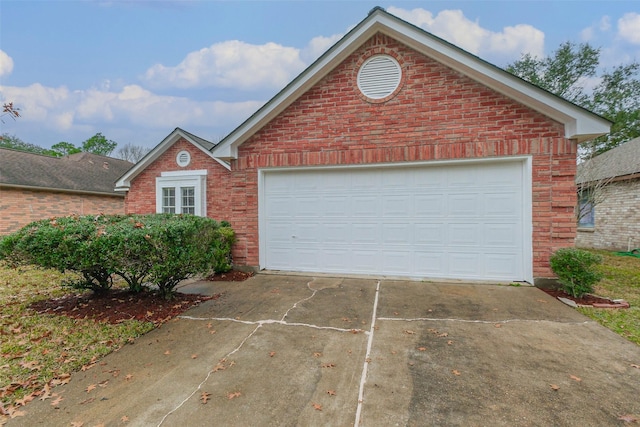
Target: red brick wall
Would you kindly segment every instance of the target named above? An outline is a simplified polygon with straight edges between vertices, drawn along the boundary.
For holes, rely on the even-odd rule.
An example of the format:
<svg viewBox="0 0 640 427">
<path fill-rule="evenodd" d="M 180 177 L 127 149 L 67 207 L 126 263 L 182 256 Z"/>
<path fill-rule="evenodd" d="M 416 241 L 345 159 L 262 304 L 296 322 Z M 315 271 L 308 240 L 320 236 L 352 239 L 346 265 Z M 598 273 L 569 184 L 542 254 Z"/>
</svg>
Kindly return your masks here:
<svg viewBox="0 0 640 427">
<path fill-rule="evenodd" d="M 105 196 L 57 192 L 7 188 L 0 188 L 0 235 L 8 234 L 17 230 L 30 222 L 51 217 L 66 216 L 73 214 L 83 215 L 88 214 L 124 214 L 124 198 L 120 196 Z"/>
<path fill-rule="evenodd" d="M 230 195 L 227 185 L 229 177 L 229 171 L 198 148 L 182 138 L 169 148 L 154 162 L 150 165 L 132 181 L 130 189 L 126 197 L 126 213 L 138 213 L 143 214 L 156 212 L 156 198 L 155 185 L 156 177 L 160 177 L 162 172 L 173 171 L 200 170 L 209 170 L 206 178 L 207 186 L 206 192 L 207 198 L 207 215 L 217 220 L 230 220 L 228 206 Z M 191 156 L 190 164 L 185 167 L 177 166 L 176 157 L 181 150 L 187 150 Z"/>
<path fill-rule="evenodd" d="M 316 85 L 240 147 L 238 160 L 233 161 L 231 173 L 185 141 L 178 142 L 134 180 L 127 198 L 127 212 L 155 212 L 155 177 L 164 171 L 181 169 L 174 163 L 178 150 L 188 149 L 193 157 L 188 169 L 207 169 L 208 217 L 231 220 L 239 238 L 233 252 L 235 264 L 258 266 L 258 168 L 309 165 L 332 165 L 482 158 L 523 155 L 533 155 L 533 268 L 535 278 L 554 277 L 549 267 L 549 256 L 556 248 L 573 245 L 575 231 L 574 209 L 576 193 L 573 178 L 576 166 L 576 143 L 565 139 L 562 125 L 505 97 L 385 36 L 373 37 Z M 398 60 L 403 70 L 403 83 L 397 93 L 385 102 L 370 102 L 361 95 L 356 84 L 357 68 L 371 55 L 388 53 Z"/>
<path fill-rule="evenodd" d="M 258 266 L 257 168 L 309 165 L 328 165 L 480 158 L 531 154 L 533 158 L 533 261 L 534 277 L 553 277 L 548 260 L 551 252 L 560 247 L 572 245 L 575 233 L 574 207 L 576 194 L 573 178 L 576 165 L 576 144 L 564 138 L 564 126 L 505 97 L 385 36 L 378 35 L 372 38 L 315 86 L 239 148 L 239 159 L 232 163 L 231 186 L 234 201 L 242 201 L 243 205 L 233 205 L 232 217 L 239 239 L 234 255 L 235 262 Z M 369 102 L 360 94 L 356 84 L 357 67 L 372 54 L 386 53 L 395 57 L 402 66 L 404 77 L 401 89 L 387 103 Z"/>
</svg>

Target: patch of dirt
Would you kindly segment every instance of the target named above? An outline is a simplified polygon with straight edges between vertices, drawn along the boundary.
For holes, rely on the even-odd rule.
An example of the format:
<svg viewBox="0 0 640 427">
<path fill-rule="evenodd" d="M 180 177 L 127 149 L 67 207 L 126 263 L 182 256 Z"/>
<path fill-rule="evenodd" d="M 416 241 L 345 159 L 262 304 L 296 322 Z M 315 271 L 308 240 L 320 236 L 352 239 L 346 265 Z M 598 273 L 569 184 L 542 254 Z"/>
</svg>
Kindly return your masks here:
<svg viewBox="0 0 640 427">
<path fill-rule="evenodd" d="M 564 291 L 560 289 L 541 289 L 546 293 L 550 295 L 555 298 L 560 297 L 566 298 L 575 302 L 579 305 L 593 306 L 593 304 L 612 304 L 612 301 L 609 299 L 598 297 L 593 295 L 587 294 L 580 298 L 573 297 Z"/>
<path fill-rule="evenodd" d="M 40 313 L 63 315 L 73 318 L 91 318 L 113 324 L 132 319 L 151 322 L 157 325 L 163 323 L 204 301 L 219 298 L 220 295 L 209 296 L 189 294 L 175 293 L 172 299 L 167 300 L 152 291 L 143 291 L 139 293 L 133 293 L 128 290 L 112 290 L 105 295 L 88 294 L 78 295 L 69 295 L 59 298 L 40 301 L 34 303 L 29 307 Z"/>
<path fill-rule="evenodd" d="M 224 273 L 217 273 L 213 275 L 207 277 L 206 280 L 211 281 L 244 281 L 256 274 L 252 272 L 244 272 L 236 270 L 231 270 Z"/>
</svg>

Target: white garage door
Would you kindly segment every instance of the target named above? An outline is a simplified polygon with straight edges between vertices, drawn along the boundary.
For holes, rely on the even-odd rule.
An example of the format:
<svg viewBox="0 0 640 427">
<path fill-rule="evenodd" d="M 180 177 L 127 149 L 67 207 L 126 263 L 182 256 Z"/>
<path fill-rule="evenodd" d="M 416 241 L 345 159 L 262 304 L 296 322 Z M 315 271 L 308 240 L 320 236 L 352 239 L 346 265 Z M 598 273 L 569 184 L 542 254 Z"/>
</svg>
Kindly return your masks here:
<svg viewBox="0 0 640 427">
<path fill-rule="evenodd" d="M 530 214 L 526 208 L 528 186 L 523 161 L 447 165 L 370 168 L 344 168 L 262 172 L 260 212 L 261 266 L 266 269 L 295 271 L 482 280 L 528 280 L 530 267 L 530 228 L 526 226 Z"/>
</svg>

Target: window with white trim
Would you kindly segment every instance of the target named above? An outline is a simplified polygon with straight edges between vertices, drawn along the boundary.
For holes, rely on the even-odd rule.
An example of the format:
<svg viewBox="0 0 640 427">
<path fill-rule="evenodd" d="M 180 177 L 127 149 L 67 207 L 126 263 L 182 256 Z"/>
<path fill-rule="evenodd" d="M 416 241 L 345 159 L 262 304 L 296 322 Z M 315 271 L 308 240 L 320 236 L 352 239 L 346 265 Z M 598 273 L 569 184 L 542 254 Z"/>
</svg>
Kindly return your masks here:
<svg viewBox="0 0 640 427">
<path fill-rule="evenodd" d="M 163 172 L 160 177 L 156 177 L 156 212 L 163 213 L 190 214 L 200 216 L 206 216 L 206 170 L 194 170 L 196 171 Z"/>
</svg>

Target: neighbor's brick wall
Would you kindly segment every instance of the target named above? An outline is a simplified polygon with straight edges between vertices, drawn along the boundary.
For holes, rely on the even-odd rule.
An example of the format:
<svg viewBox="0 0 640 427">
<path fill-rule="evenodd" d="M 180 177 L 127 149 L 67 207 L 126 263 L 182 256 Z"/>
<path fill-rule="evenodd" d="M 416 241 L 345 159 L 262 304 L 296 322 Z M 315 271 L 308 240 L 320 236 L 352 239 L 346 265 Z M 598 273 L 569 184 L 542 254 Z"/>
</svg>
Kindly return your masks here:
<svg viewBox="0 0 640 427">
<path fill-rule="evenodd" d="M 183 139 L 181 139 L 170 147 L 154 162 L 150 165 L 132 181 L 131 188 L 126 195 L 126 213 L 136 213 L 143 214 L 156 212 L 156 200 L 155 185 L 156 177 L 160 177 L 162 172 L 173 171 L 198 170 L 209 170 L 206 179 L 207 215 L 217 220 L 231 220 L 228 205 L 230 201 L 230 196 L 227 186 L 229 171 L 198 148 Z M 183 150 L 189 151 L 192 160 L 189 165 L 181 168 L 176 162 L 176 155 Z M 239 205 L 243 205 L 243 201 L 239 201 Z"/>
<path fill-rule="evenodd" d="M 595 207 L 595 225 L 593 229 L 578 229 L 576 240 L 576 247 L 623 251 L 640 247 L 640 179 L 613 182 L 603 188 L 603 201 Z"/>
<path fill-rule="evenodd" d="M 259 264 L 258 249 L 257 170 L 261 168 L 308 165 L 335 165 L 494 157 L 533 154 L 533 264 L 535 278 L 553 277 L 549 264 L 549 256 L 557 248 L 573 245 L 575 234 L 574 208 L 576 201 L 574 178 L 576 163 L 576 143 L 565 139 L 562 125 L 505 97 L 385 36 L 376 35 L 315 86 L 240 147 L 238 160 L 232 162 L 230 189 L 233 202 L 230 214 L 239 239 L 233 253 L 235 262 L 254 266 Z M 372 55 L 384 52 L 395 57 L 403 67 L 404 79 L 401 89 L 385 103 L 372 103 L 363 98 L 357 88 L 356 77 L 359 64 Z"/>
<path fill-rule="evenodd" d="M 80 215 L 89 214 L 124 214 L 124 197 L 116 195 L 112 196 L 106 196 L 30 190 L 9 188 L 3 187 L 0 191 L 0 235 L 8 234 L 33 221 L 55 217 L 76 214 Z"/>
</svg>

